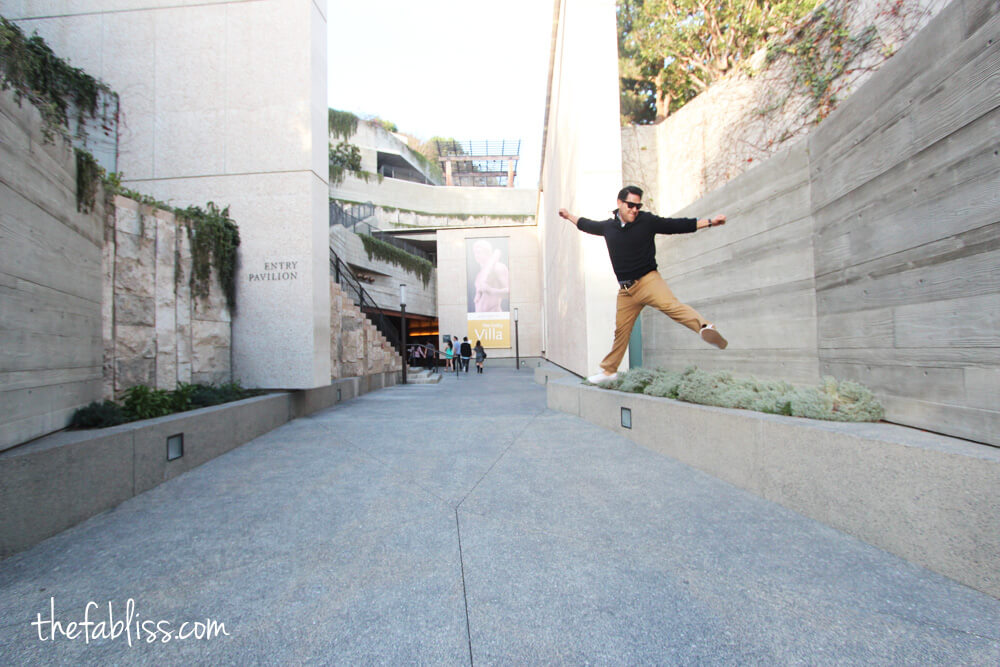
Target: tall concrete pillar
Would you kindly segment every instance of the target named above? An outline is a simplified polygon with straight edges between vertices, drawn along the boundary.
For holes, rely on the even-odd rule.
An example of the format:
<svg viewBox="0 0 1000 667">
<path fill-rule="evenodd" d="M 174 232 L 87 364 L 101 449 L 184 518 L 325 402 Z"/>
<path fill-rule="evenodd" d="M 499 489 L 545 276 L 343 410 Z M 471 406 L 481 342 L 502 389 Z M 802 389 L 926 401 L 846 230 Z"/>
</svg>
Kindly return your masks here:
<svg viewBox="0 0 1000 667">
<path fill-rule="evenodd" d="M 546 358 L 582 375 L 597 372 L 598 364 L 610 349 L 613 336 L 617 285 L 603 239 L 579 232 L 572 224 L 558 217 L 559 207 L 595 220 L 609 217 L 622 183 L 621 137 L 620 133 L 615 0 L 557 0 L 556 37 L 552 56 L 546 124 L 538 218 L 543 248 L 543 282 Z"/>
<path fill-rule="evenodd" d="M 239 226 L 242 240 L 238 278 L 238 310 L 233 323 L 233 358 L 236 378 L 248 386 L 304 388 L 330 383 L 330 342 L 328 269 L 327 16 L 326 0 L 220 0 L 210 3 L 179 3 L 174 0 L 93 0 L 77 3 L 0 1 L 0 12 L 30 33 L 37 31 L 58 54 L 105 82 L 121 95 L 121 115 L 119 168 L 126 186 L 179 207 L 211 201 L 226 206 Z"/>
</svg>

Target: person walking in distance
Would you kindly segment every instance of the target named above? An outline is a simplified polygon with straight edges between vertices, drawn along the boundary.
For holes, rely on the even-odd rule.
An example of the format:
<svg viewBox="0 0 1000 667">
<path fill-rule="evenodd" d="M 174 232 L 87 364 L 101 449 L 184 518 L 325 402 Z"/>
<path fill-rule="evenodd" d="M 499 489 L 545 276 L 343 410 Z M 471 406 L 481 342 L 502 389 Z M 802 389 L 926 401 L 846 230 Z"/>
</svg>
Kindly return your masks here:
<svg viewBox="0 0 1000 667">
<path fill-rule="evenodd" d="M 460 346 L 461 364 L 464 371 L 468 374 L 470 360 L 472 355 L 472 348 L 468 340 L 468 337 L 463 337 L 463 341 Z"/>
<path fill-rule="evenodd" d="M 480 340 L 477 340 L 474 350 L 476 358 L 477 374 L 483 374 L 484 362 L 487 355 L 485 350 Z"/>
<path fill-rule="evenodd" d="M 620 289 L 617 296 L 616 324 L 612 349 L 600 364 L 601 372 L 587 378 L 593 384 L 605 384 L 617 378 L 617 371 L 626 351 L 634 323 L 645 306 L 653 306 L 671 318 L 698 333 L 704 341 L 724 350 L 728 343 L 715 327 L 691 307 L 677 300 L 657 270 L 654 239 L 656 234 L 691 233 L 705 228 L 725 225 L 726 215 L 718 215 L 712 218 L 663 218 L 641 210 L 642 190 L 635 186 L 627 186 L 618 193 L 617 206 L 612 218 L 602 221 L 596 221 L 573 215 L 563 207 L 558 215 L 574 224 L 580 231 L 604 237 Z"/>
</svg>

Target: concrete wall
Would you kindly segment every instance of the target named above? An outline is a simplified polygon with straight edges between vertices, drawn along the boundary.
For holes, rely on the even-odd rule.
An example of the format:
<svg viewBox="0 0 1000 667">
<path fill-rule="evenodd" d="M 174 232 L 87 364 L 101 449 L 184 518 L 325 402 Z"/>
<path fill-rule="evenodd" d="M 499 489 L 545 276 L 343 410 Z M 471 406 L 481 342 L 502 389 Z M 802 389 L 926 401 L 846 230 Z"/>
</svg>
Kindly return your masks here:
<svg viewBox="0 0 1000 667">
<path fill-rule="evenodd" d="M 380 182 L 375 179 L 366 181 L 346 172 L 344 182 L 330 187 L 329 196 L 336 199 L 357 202 L 371 202 L 379 206 L 399 208 L 439 215 L 500 215 L 523 216 L 534 214 L 537 200 L 537 191 L 532 189 L 443 186 L 426 185 L 397 179 L 385 178 Z"/>
<path fill-rule="evenodd" d="M 359 148 L 362 158 L 362 170 L 372 173 L 376 173 L 378 168 L 377 157 L 378 152 L 393 154 L 404 158 L 415 171 L 419 172 L 431 182 L 441 186 L 444 180 L 432 172 L 427 163 L 417 157 L 417 152 L 410 148 L 405 141 L 395 134 L 388 131 L 378 124 L 359 119 L 355 134 L 345 140 Z M 344 139 L 340 137 L 335 137 L 331 135 L 330 142 L 335 145 Z"/>
<path fill-rule="evenodd" d="M 397 383 L 401 375 L 398 371 L 341 379 L 310 390 L 277 393 L 105 429 L 58 433 L 0 454 L 0 542 L 0 560 L 22 550 L 225 453 L 289 421 Z M 184 436 L 183 457 L 166 461 L 166 437 L 180 433 Z"/>
<path fill-rule="evenodd" d="M 104 81 L 121 94 L 120 168 L 126 185 L 179 207 L 211 201 L 231 206 L 231 215 L 239 221 L 242 240 L 238 281 L 242 307 L 233 322 L 235 376 L 246 385 L 297 388 L 325 385 L 330 377 L 328 257 L 327 245 L 328 141 L 326 86 L 326 3 L 307 0 L 180 2 L 173 0 L 93 0 L 70 2 L 0 0 L 0 12 L 29 32 L 37 31 L 57 53 Z M 295 280 L 250 282 L 249 274 L 260 274 L 272 262 L 295 262 Z"/>
<path fill-rule="evenodd" d="M 510 286 L 509 305 L 513 314 L 513 308 L 518 308 L 519 351 L 522 358 L 541 356 L 541 324 L 542 318 L 541 299 L 540 258 L 537 227 L 513 227 L 477 228 L 438 230 L 437 235 L 437 297 L 440 334 L 466 336 L 468 331 L 467 274 L 467 248 L 466 239 L 488 237 L 508 237 Z M 515 328 L 512 318 L 510 327 L 511 348 L 488 349 L 489 359 L 515 358 L 514 340 Z M 443 337 L 439 337 L 439 349 L 444 351 Z"/>
<path fill-rule="evenodd" d="M 76 409 L 102 397 L 102 250 L 104 235 L 103 201 L 90 215 L 76 211 L 76 162 L 71 146 L 58 138 L 52 145 L 43 142 L 41 114 L 29 103 L 15 104 L 11 90 L 0 92 L 0 294 L 0 450 L 64 427 Z"/>
<path fill-rule="evenodd" d="M 1000 450 L 978 446 L 956 439 L 892 425 L 835 423 L 697 405 L 639 394 L 610 391 L 582 385 L 577 377 L 560 378 L 557 370 L 539 368 L 535 380 L 547 383 L 548 408 L 573 414 L 716 477 L 993 596 L 1000 595 Z M 630 409 L 631 429 L 621 427 L 622 408 Z"/>
<path fill-rule="evenodd" d="M 728 213 L 731 221 L 725 227 L 662 241 L 657 260 L 677 295 L 716 321 L 732 343 L 722 354 L 699 344 L 688 332 L 650 310 L 643 315 L 643 365 L 726 367 L 795 380 L 819 373 L 861 381 L 880 394 L 890 421 L 1000 445 L 1000 361 L 1000 286 L 998 232 L 1000 228 L 1000 175 L 996 139 L 1000 132 L 1000 99 L 996 86 L 1000 64 L 1000 5 L 988 0 L 955 0 L 805 140 L 678 212 L 682 215 Z M 673 159 L 661 145 L 660 161 Z"/>
<path fill-rule="evenodd" d="M 676 296 L 715 323 L 731 343 L 724 352 L 705 344 L 700 337 L 651 308 L 643 311 L 640 320 L 644 367 L 682 368 L 693 363 L 705 369 L 723 369 L 776 377 L 794 382 L 811 383 L 819 380 L 815 281 L 813 255 L 813 219 L 810 208 L 809 158 L 806 144 L 802 142 L 678 212 L 680 216 L 708 217 L 725 212 L 730 220 L 724 227 L 704 229 L 691 235 L 658 236 L 657 265 Z"/>
<path fill-rule="evenodd" d="M 381 308 L 394 311 L 399 311 L 400 284 L 406 284 L 407 312 L 433 317 L 437 315 L 437 299 L 436 272 L 432 272 L 431 278 L 426 287 L 420 277 L 398 266 L 374 256 L 370 260 L 359 235 L 337 224 L 330 227 L 330 246 L 344 262 L 357 267 L 361 267 L 374 277 L 374 282 L 362 284 L 364 288 Z"/>
<path fill-rule="evenodd" d="M 792 57 L 781 55 L 768 64 L 766 48 L 759 51 L 746 64 L 712 86 L 657 125 L 627 126 L 622 129 L 624 181 L 644 188 L 646 205 L 663 214 L 680 209 L 778 153 L 783 152 L 814 129 L 816 118 L 828 114 L 826 107 L 817 108 L 812 91 L 796 83 L 797 71 Z M 864 34 L 870 27 L 878 31 L 870 46 L 829 84 L 837 100 L 849 99 L 886 61 L 887 55 L 895 52 L 932 19 L 951 0 L 826 0 L 831 15 L 851 37 Z"/>
<path fill-rule="evenodd" d="M 152 208 L 122 197 L 114 197 L 113 207 L 106 219 L 104 254 L 103 338 L 104 342 L 104 398 L 118 398 L 125 389 L 139 384 L 173 391 L 179 382 L 215 384 L 231 381 L 231 315 L 215 270 L 211 272 L 207 295 L 193 295 L 190 282 L 193 266 L 187 227 L 170 212 Z"/>
<path fill-rule="evenodd" d="M 542 307 L 545 324 L 542 346 L 547 359 L 581 374 L 593 373 L 610 349 L 613 335 L 617 285 L 603 239 L 583 234 L 556 214 L 561 206 L 578 215 L 600 219 L 608 216 L 621 185 L 621 143 L 619 127 L 618 83 L 615 8 L 614 0 L 562 0 L 558 12 L 551 68 L 537 219 L 542 250 Z"/>
</svg>

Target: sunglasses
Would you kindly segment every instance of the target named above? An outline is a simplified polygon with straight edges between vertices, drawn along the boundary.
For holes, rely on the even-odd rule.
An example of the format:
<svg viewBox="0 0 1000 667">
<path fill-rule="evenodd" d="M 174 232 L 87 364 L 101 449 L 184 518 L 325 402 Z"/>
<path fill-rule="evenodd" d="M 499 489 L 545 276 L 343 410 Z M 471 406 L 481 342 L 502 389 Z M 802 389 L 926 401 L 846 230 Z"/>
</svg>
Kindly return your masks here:
<svg viewBox="0 0 1000 667">
<path fill-rule="evenodd" d="M 626 206 L 630 209 L 638 210 L 642 208 L 642 202 L 638 203 L 626 201 L 627 202 L 624 202 Z"/>
</svg>

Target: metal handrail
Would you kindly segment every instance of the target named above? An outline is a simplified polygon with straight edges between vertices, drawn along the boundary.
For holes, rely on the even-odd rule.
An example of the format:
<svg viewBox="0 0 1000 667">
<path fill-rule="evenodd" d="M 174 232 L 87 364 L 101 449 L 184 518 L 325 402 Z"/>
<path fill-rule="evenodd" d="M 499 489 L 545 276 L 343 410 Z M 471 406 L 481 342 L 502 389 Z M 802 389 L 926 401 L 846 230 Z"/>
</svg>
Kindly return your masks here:
<svg viewBox="0 0 1000 667">
<path fill-rule="evenodd" d="M 444 352 L 430 345 L 417 343 L 413 344 L 408 344 L 407 348 L 422 347 L 433 352 L 436 361 L 440 361 L 444 357 Z M 453 365 L 453 370 L 457 378 L 461 377 L 459 358 L 456 354 L 452 359 L 455 363 Z M 432 369 L 432 373 L 436 373 L 439 372 L 439 367 L 436 363 Z M 405 359 L 409 359 L 408 354 Z"/>
<path fill-rule="evenodd" d="M 376 327 L 398 352 L 403 353 L 403 347 L 399 331 L 373 299 L 364 289 L 347 264 L 342 261 L 331 247 L 329 250 L 330 254 L 330 273 L 341 286 L 351 290 L 354 294 L 347 294 L 353 298 L 356 297 L 357 304 L 363 309 L 368 308 L 369 312 L 361 311 L 374 323 Z"/>
</svg>

